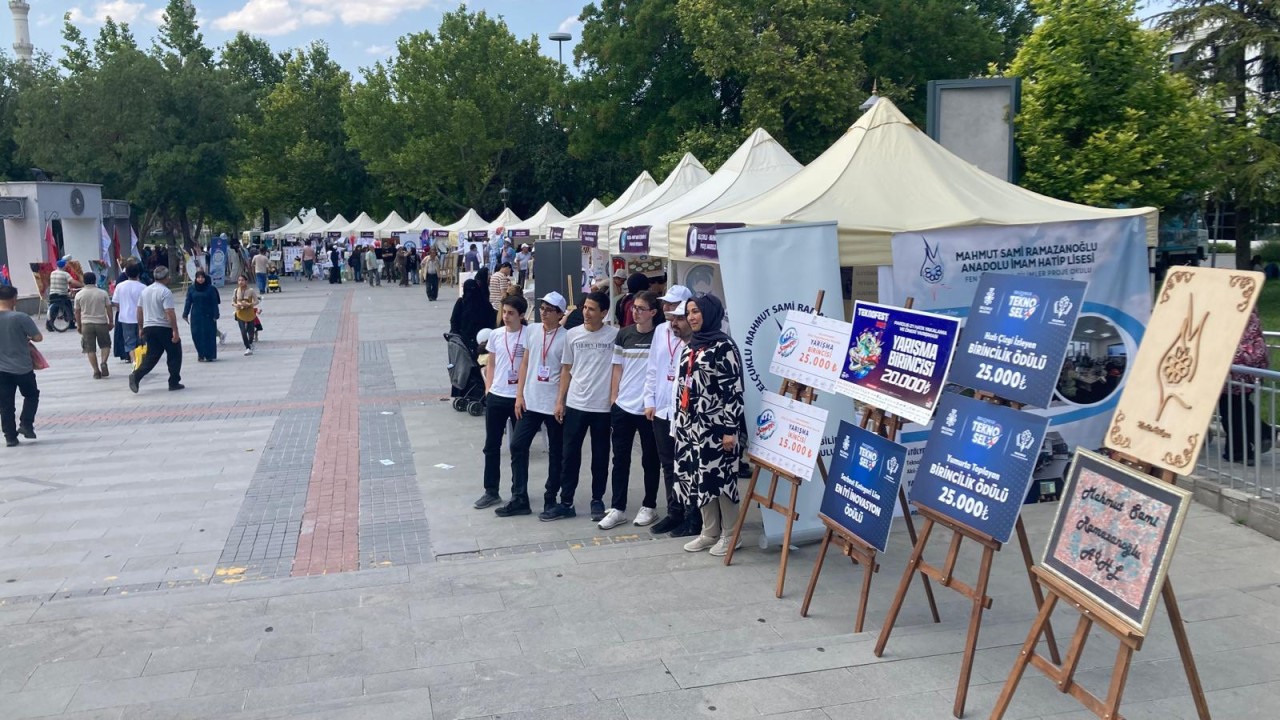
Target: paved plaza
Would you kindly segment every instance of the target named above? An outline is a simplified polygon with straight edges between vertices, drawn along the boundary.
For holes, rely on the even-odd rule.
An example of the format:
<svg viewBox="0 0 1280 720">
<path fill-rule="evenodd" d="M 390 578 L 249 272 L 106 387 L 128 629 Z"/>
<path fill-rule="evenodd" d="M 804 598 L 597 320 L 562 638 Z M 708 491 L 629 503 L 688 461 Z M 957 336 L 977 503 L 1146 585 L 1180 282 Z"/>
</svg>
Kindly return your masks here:
<svg viewBox="0 0 1280 720">
<path fill-rule="evenodd" d="M 167 393 L 162 366 L 131 395 L 125 365 L 113 359 L 111 378 L 94 381 L 75 334 L 47 336 L 37 440 L 0 452 L 0 718 L 309 718 L 569 720 L 664 720 L 767 717 L 790 720 L 949 717 L 971 606 L 953 591 L 936 590 L 943 623 L 932 624 L 919 585 L 913 587 L 883 659 L 871 651 L 910 548 L 899 525 L 872 589 L 867 632 L 851 633 L 861 571 L 832 552 L 807 619 L 798 613 L 817 547 L 794 551 L 784 598 L 773 597 L 778 552 L 758 549 L 759 515 L 754 509 L 733 566 L 631 525 L 601 532 L 587 518 L 585 488 L 579 491 L 577 519 L 544 524 L 532 516 L 502 519 L 470 507 L 480 492 L 482 421 L 450 408 L 443 340 L 456 289 L 445 287 L 438 303 L 428 303 L 422 288 L 284 282 L 284 293 L 263 298 L 263 339 L 254 357 L 242 357 L 224 291 L 225 344 L 215 364 L 198 363 L 184 327 L 184 392 Z M 1280 544 L 1197 505 L 1192 510 L 1171 571 L 1215 718 L 1275 718 L 1280 700 Z M 966 717 L 987 718 L 1036 610 L 1016 547 L 998 554 L 990 592 L 995 602 L 982 628 Z M 1196 717 L 1163 609 L 1131 671 L 1123 709 L 1128 718 Z M 1031 670 L 1007 718 L 1092 717 Z M 1104 693 L 1116 644 L 1098 634 L 1085 651 L 1079 677 L 1096 692 Z M 1024 513 L 1037 555 L 1056 506 L 1031 506 Z M 540 487 L 547 455 L 536 440 L 531 476 Z M 1058 609 L 1058 637 L 1068 637 L 1076 616 Z M 972 580 L 977 554 L 966 552 L 957 576 Z M 630 512 L 641 505 L 638 462 Z"/>
</svg>

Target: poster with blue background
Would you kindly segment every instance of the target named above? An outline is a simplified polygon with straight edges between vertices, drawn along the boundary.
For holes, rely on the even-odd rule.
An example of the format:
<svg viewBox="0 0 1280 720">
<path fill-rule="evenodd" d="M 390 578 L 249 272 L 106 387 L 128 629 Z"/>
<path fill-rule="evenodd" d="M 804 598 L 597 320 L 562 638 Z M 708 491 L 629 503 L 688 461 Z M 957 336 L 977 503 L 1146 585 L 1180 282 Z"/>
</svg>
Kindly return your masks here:
<svg viewBox="0 0 1280 720">
<path fill-rule="evenodd" d="M 859 301 L 854 306 L 851 335 L 842 361 L 840 377 L 835 389 L 840 393 L 917 423 L 928 423 L 944 384 L 957 340 L 960 322 L 957 318 Z"/>
<path fill-rule="evenodd" d="M 881 552 L 886 552 L 900 481 L 906 458 L 906 447 L 842 420 L 820 510 L 821 515 Z"/>
<path fill-rule="evenodd" d="M 1022 507 L 1048 425 L 1048 418 L 952 393 L 945 393 L 939 402 L 938 416 L 923 451 L 910 493 L 912 501 L 1004 543 L 1009 541 Z"/>
<path fill-rule="evenodd" d="M 1049 405 L 1060 376 L 1063 361 L 1087 288 L 1087 282 L 1051 278 L 987 272 L 982 275 L 961 337 L 961 350 L 954 361 L 949 381 L 1026 405 L 1044 407 Z"/>
</svg>

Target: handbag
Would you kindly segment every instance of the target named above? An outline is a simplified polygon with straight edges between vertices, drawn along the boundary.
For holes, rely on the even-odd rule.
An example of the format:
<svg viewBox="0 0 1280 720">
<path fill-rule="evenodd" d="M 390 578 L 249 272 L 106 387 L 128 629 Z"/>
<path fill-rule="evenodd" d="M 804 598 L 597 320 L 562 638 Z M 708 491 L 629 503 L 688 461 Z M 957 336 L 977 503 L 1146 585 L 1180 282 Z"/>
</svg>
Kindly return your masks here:
<svg viewBox="0 0 1280 720">
<path fill-rule="evenodd" d="M 41 370 L 49 368 L 50 366 L 47 360 L 40 350 L 33 344 L 29 342 L 30 355 L 34 371 L 35 370 Z"/>
<path fill-rule="evenodd" d="M 144 359 L 146 351 L 146 344 L 139 344 L 133 351 L 133 368 L 136 370 L 140 369 Z"/>
</svg>

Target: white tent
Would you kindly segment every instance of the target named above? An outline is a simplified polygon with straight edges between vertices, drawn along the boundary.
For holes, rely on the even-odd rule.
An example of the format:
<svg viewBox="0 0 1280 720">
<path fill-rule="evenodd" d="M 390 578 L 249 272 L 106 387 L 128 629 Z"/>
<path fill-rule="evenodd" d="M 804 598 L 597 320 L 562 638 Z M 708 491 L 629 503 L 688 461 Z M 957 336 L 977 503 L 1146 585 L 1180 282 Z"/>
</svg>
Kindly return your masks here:
<svg viewBox="0 0 1280 720">
<path fill-rule="evenodd" d="M 881 99 L 832 146 L 801 171 L 763 195 L 732 205 L 682 218 L 669 224 L 669 237 L 685 237 L 691 224 L 742 223 L 750 226 L 837 221 L 841 261 L 844 266 L 890 265 L 892 261 L 889 241 L 894 233 L 963 226 L 1033 224 L 1146 215 L 1149 238 L 1156 232 L 1156 211 L 1152 208 L 1115 210 L 1090 207 L 1046 197 L 996 178 L 951 153 L 914 126 L 889 100 Z M 685 254 L 673 247 L 672 259 L 681 259 Z"/>
<path fill-rule="evenodd" d="M 657 184 L 647 171 L 642 171 L 626 190 L 612 203 L 601 211 L 590 216 L 584 217 L 580 214 L 570 219 L 565 234 L 565 239 L 579 239 L 579 228 L 584 225 L 599 227 L 603 221 L 607 221 L 611 217 L 625 213 L 627 209 L 637 203 L 656 188 Z M 597 231 L 601 232 L 607 231 L 607 226 Z"/>
<path fill-rule="evenodd" d="M 368 239 L 373 237 L 380 224 L 366 213 L 362 212 L 356 219 L 347 225 L 338 229 L 344 238 L 349 237 L 364 238 Z"/>
<path fill-rule="evenodd" d="M 378 238 L 391 238 L 393 233 L 399 233 L 404 232 L 408 224 L 394 209 L 384 220 L 375 227 L 375 236 Z"/>
<path fill-rule="evenodd" d="M 276 229 L 267 231 L 265 234 L 277 237 L 283 237 L 295 233 L 297 228 L 303 225 L 303 221 L 298 217 L 294 217 L 288 222 Z"/>
<path fill-rule="evenodd" d="M 312 214 L 299 226 L 293 230 L 293 234 L 304 237 L 312 235 L 323 235 L 325 228 L 329 223 L 323 219 L 319 214 Z"/>
<path fill-rule="evenodd" d="M 677 165 L 663 182 L 652 192 L 609 219 L 607 228 L 602 225 L 600 230 L 601 248 L 607 250 L 611 255 L 623 252 L 621 244 L 621 230 L 634 224 L 628 220 L 635 216 L 657 208 L 688 194 L 712 176 L 693 154 L 686 152 Z M 639 254 L 657 255 L 650 250 Z"/>
<path fill-rule="evenodd" d="M 469 209 L 458 221 L 442 228 L 451 231 L 451 236 L 460 250 L 468 238 L 468 233 L 475 231 L 488 231 L 488 222 L 473 209 Z"/>
<path fill-rule="evenodd" d="M 506 229 L 518 223 L 522 222 L 521 218 L 508 208 L 504 208 L 503 212 L 493 221 L 489 223 L 487 228 L 491 236 L 500 228 Z"/>
<path fill-rule="evenodd" d="M 331 233 L 336 233 L 341 234 L 344 229 L 351 224 L 339 213 L 333 220 L 323 226 L 320 231 L 326 237 Z"/>
<path fill-rule="evenodd" d="M 579 212 L 561 222 L 554 223 L 549 227 L 548 232 L 550 232 L 550 227 L 557 227 L 567 231 L 568 227 L 577 223 L 586 218 L 592 217 L 601 213 L 608 207 L 595 197 L 591 202 Z"/>
<path fill-rule="evenodd" d="M 402 229 L 406 238 L 420 244 L 419 238 L 424 230 L 431 230 L 440 229 L 442 226 L 431 218 L 427 213 L 423 212 L 411 222 L 406 224 Z"/>
<path fill-rule="evenodd" d="M 551 226 L 563 224 L 567 219 L 552 203 L 546 202 L 532 217 L 508 227 L 507 230 L 517 230 L 528 231 L 531 237 L 536 238 L 548 236 Z M 591 201 L 603 208 L 596 199 Z"/>
</svg>

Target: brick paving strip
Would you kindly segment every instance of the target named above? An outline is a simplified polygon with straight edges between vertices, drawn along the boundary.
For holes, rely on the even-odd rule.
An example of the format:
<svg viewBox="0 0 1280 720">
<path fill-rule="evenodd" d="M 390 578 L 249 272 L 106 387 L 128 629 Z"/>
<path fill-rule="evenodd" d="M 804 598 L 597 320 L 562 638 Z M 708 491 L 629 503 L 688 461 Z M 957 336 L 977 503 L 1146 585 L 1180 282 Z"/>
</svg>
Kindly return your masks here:
<svg viewBox="0 0 1280 720">
<path fill-rule="evenodd" d="M 301 576 L 351 571 L 359 569 L 359 434 L 358 361 L 359 338 L 356 317 L 352 310 L 353 293 L 346 293 L 336 327 L 335 341 L 303 517 L 291 574 Z"/>
</svg>

